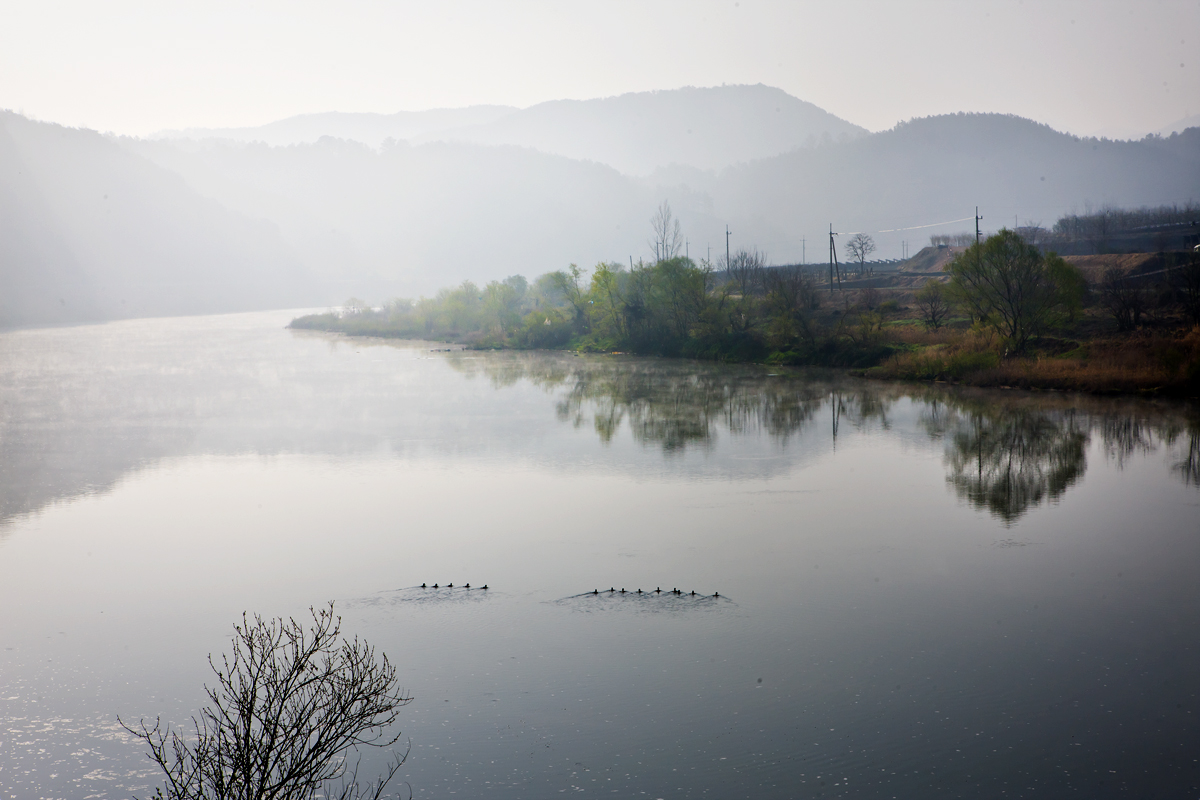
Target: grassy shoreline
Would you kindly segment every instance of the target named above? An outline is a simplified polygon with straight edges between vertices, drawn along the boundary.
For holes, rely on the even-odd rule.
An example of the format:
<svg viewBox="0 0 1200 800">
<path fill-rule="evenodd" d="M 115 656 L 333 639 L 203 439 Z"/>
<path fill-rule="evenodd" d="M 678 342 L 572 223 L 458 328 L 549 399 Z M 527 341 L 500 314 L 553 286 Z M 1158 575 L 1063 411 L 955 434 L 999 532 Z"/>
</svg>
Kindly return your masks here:
<svg viewBox="0 0 1200 800">
<path fill-rule="evenodd" d="M 983 387 L 1155 396 L 1200 397 L 1200 326 L 1187 331 L 1150 331 L 1122 337 L 1107 337 L 1079 340 L 1048 339 L 1035 342 L 1034 352 L 1021 356 L 1006 358 L 967 331 L 942 344 L 930 345 L 895 355 L 878 365 L 858 372 L 865 377 L 889 380 L 931 381 Z"/>
<path fill-rule="evenodd" d="M 1012 232 L 1004 230 L 954 255 L 942 271 L 865 275 L 826 287 L 814 270 L 797 267 L 766 267 L 761 254 L 740 252 L 723 272 L 683 257 L 633 265 L 597 264 L 590 276 L 575 266 L 528 281 L 518 275 L 480 287 L 468 282 L 416 301 L 396 300 L 379 309 L 352 299 L 343 310 L 297 318 L 290 327 L 368 336 L 454 342 L 477 349 L 547 350 L 648 355 L 783 366 L 842 368 L 873 379 L 958 383 L 971 386 L 1151 396 L 1200 397 L 1200 261 L 1195 254 L 1173 254 L 1163 270 L 1133 274 L 1109 267 L 1089 275 L 1052 253 L 1044 254 Z"/>
<path fill-rule="evenodd" d="M 995 340 L 964 327 L 930 332 L 915 324 L 889 326 L 877 342 L 825 342 L 812 349 L 772 350 L 746 342 L 700 342 L 668 357 L 781 366 L 843 368 L 855 376 L 884 381 L 939 383 L 987 388 L 1074 392 L 1101 395 L 1164 396 L 1200 399 L 1200 325 L 1189 330 L 1143 331 L 1128 335 L 1073 339 L 1047 338 L 1036 340 L 1028 355 L 1003 358 Z M 468 350 L 562 350 L 581 353 L 625 353 L 619 349 L 598 346 L 595 342 L 568 341 L 561 347 L 522 347 L 496 340 L 449 336 L 429 340 L 410 331 L 394 331 L 378 321 L 349 321 L 333 313 L 298 318 L 288 327 L 386 339 L 404 338 L 461 345 Z"/>
</svg>

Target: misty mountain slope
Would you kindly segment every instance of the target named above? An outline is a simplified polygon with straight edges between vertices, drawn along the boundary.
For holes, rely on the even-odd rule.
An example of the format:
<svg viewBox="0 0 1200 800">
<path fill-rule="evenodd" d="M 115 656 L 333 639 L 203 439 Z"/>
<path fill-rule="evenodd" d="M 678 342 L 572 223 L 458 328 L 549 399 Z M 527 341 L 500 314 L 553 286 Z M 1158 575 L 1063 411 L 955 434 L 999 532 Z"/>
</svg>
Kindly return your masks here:
<svg viewBox="0 0 1200 800">
<path fill-rule="evenodd" d="M 54 217 L 5 126 L 0 123 L 0 326 L 61 323 L 101 318 L 91 282 L 58 232 Z"/>
<path fill-rule="evenodd" d="M 696 186 L 719 200 L 719 208 L 740 221 L 740 232 L 779 257 L 794 250 L 799 231 L 809 235 L 809 253 L 824 261 L 826 248 L 824 235 L 831 222 L 836 232 L 865 231 L 875 236 L 883 256 L 897 255 L 899 241 L 923 242 L 930 233 L 973 229 L 969 220 L 953 226 L 886 233 L 880 231 L 970 217 L 979 205 L 984 231 L 1013 226 L 1015 214 L 1023 225 L 1034 221 L 1050 227 L 1061 214 L 1107 203 L 1133 207 L 1200 200 L 1200 137 L 1181 135 L 1169 141 L 1116 142 L 1078 139 L 1025 119 L 1005 115 L 961 114 L 915 120 L 853 142 L 801 151 L 729 169 L 709 182 L 693 173 Z"/>
<path fill-rule="evenodd" d="M 0 161 L 7 173 L 0 195 L 14 214 L 3 224 L 16 229 L 2 248 L 0 297 L 22 298 L 0 325 L 230 311 L 296 304 L 314 295 L 299 264 L 269 224 L 248 220 L 195 193 L 179 176 L 127 151 L 95 132 L 30 121 L 14 113 L 1 113 Z"/>
<path fill-rule="evenodd" d="M 633 93 L 594 100 L 562 100 L 543 103 L 515 112 L 488 124 L 425 135 L 423 141 L 438 139 L 494 145 L 518 145 L 573 158 L 597 161 L 630 175 L 646 175 L 663 166 L 683 164 L 706 170 L 718 170 L 729 165 L 775 155 L 801 147 L 865 135 L 867 131 L 777 89 L 760 84 Z"/>
<path fill-rule="evenodd" d="M 170 142 L 123 141 L 123 145 L 184 177 L 197 191 L 243 213 L 272 221 L 309 267 L 324 278 L 352 277 L 369 288 L 355 292 L 416 295 L 467 279 L 486 281 L 518 272 L 533 276 L 576 262 L 589 265 L 598 260 L 642 254 L 649 231 L 649 219 L 658 201 L 643 187 L 608 167 L 514 147 L 489 147 L 460 143 L 398 144 L 376 152 L 359 144 L 327 138 L 315 144 L 280 148 L 213 142 L 182 147 Z"/>
<path fill-rule="evenodd" d="M 414 112 L 399 112 L 391 114 L 331 112 L 300 115 L 259 126 L 232 128 L 193 128 L 161 131 L 150 138 L 157 139 L 224 139 L 241 142 L 260 142 L 275 146 L 315 142 L 325 136 L 355 141 L 378 149 L 386 139 L 406 140 L 451 129 L 490 123 L 519 110 L 511 106 L 478 105 L 456 109 L 436 109 Z"/>
<path fill-rule="evenodd" d="M 1167 137 L 1174 133 L 1181 133 L 1190 128 L 1200 128 L 1200 114 L 1193 114 L 1161 128 L 1157 132 L 1160 136 Z"/>
<path fill-rule="evenodd" d="M 469 278 L 480 283 L 518 273 L 531 277 L 567 266 L 651 256 L 649 219 L 663 198 L 671 202 L 694 257 L 723 255 L 725 223 L 732 227 L 732 248 L 758 246 L 778 264 L 799 261 L 804 236 L 808 261 L 824 261 L 827 224 L 844 233 L 862 229 L 875 235 L 881 257 L 899 256 L 900 242 L 925 243 L 929 234 L 971 229 L 969 220 L 932 229 L 882 231 L 970 217 L 979 205 L 987 231 L 1012 224 L 1012 215 L 1049 225 L 1061 214 L 1108 202 L 1129 206 L 1189 201 L 1200 195 L 1200 130 L 1133 143 L 1076 139 L 1027 120 L 1001 115 L 955 115 L 917 120 L 860 139 L 822 144 L 727 168 L 719 173 L 683 166 L 663 168 L 647 178 L 631 178 L 606 165 L 515 146 L 443 142 L 391 145 L 380 150 L 334 138 L 285 147 L 212 141 L 114 139 L 4 114 L 0 128 L 0 310 L 9 315 L 0 324 L 249 309 L 338 302 L 353 294 L 371 301 L 429 293 Z"/>
<path fill-rule="evenodd" d="M 853 141 L 821 145 L 729 168 L 718 174 L 690 167 L 665 167 L 646 179 L 631 178 L 603 165 L 512 146 L 486 146 L 452 142 L 392 146 L 379 152 L 352 142 L 325 139 L 315 144 L 280 147 L 214 142 L 201 143 L 125 140 L 121 144 L 180 174 L 197 191 L 244 215 L 272 221 L 305 264 L 329 286 L 343 287 L 333 299 L 356 294 L 373 301 L 432 292 L 465 279 L 483 282 L 518 273 L 531 277 L 574 263 L 589 267 L 599 261 L 649 257 L 650 218 L 661 199 L 670 199 L 694 257 L 724 253 L 724 225 L 731 224 L 733 248 L 757 246 L 779 263 L 826 260 L 825 232 L 830 221 L 838 232 L 864 230 L 876 236 L 879 257 L 899 256 L 900 242 L 925 243 L 929 234 L 971 229 L 971 222 L 883 234 L 879 231 L 970 217 L 979 204 L 987 231 L 1012 224 L 1012 214 L 1048 225 L 1070 209 L 1106 202 L 1134 205 L 1187 200 L 1198 189 L 1198 141 L 1189 135 L 1141 142 L 1103 142 L 1075 139 L 1030 121 L 1002 115 L 956 115 L 915 121 Z"/>
</svg>

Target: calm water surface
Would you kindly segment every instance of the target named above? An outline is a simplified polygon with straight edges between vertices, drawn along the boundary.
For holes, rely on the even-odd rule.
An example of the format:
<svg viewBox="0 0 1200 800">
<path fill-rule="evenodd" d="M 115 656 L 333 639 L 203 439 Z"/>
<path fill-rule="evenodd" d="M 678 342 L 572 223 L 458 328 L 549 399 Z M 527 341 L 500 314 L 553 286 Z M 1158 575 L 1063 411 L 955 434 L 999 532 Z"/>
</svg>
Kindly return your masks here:
<svg viewBox="0 0 1200 800">
<path fill-rule="evenodd" d="M 334 599 L 346 627 L 390 655 L 414 699 L 401 716 L 411 754 L 401 773 L 417 798 L 694 797 L 1196 797 L 1200 777 L 1200 413 L 1188 405 L 869 383 L 836 376 L 661 360 L 540 353 L 432 352 L 430 343 L 357 341 L 283 329 L 291 313 L 139 321 L 0 334 L 0 786 L 6 798 L 145 796 L 158 778 L 115 718 L 186 720 L 201 704 L 209 654 L 222 652 L 242 611 L 291 616 Z"/>
</svg>

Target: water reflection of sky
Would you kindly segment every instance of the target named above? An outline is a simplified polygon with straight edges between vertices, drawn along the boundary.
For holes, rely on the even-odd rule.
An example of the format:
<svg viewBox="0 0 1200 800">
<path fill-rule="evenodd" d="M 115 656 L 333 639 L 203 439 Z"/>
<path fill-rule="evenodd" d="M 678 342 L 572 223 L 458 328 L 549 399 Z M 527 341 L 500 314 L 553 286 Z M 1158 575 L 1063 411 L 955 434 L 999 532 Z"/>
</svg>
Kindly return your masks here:
<svg viewBox="0 0 1200 800">
<path fill-rule="evenodd" d="M 199 703 L 207 653 L 220 651 L 241 611 L 295 614 L 334 597 L 351 627 L 391 655 L 416 700 L 403 719 L 414 750 L 406 774 L 418 797 L 452 792 L 510 797 L 566 793 L 795 796 L 797 787 L 854 796 L 993 794 L 1035 784 L 1052 792 L 1169 794 L 1198 738 L 1190 679 L 1197 629 L 1197 415 L 1185 405 L 892 385 L 753 367 L 539 353 L 431 353 L 428 345 L 340 340 L 282 330 L 287 314 L 135 322 L 0 334 L 0 605 L 0 651 L 1 772 L 20 797 L 38 787 L 67 796 L 145 785 L 145 766 L 114 729 L 116 713 L 184 719 Z M 606 588 L 696 590 L 702 597 L 585 595 Z M 431 595 L 420 583 L 457 584 Z M 460 586 L 490 583 L 487 597 Z"/>
</svg>

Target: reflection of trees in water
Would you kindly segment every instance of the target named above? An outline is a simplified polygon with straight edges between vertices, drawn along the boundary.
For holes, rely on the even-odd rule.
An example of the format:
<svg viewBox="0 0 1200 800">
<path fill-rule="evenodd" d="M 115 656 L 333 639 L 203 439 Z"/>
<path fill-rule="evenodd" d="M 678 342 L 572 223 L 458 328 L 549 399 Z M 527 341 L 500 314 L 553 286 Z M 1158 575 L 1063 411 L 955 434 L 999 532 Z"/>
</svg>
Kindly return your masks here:
<svg viewBox="0 0 1200 800">
<path fill-rule="evenodd" d="M 846 421 L 859 429 L 872 422 L 878 422 L 882 429 L 889 430 L 892 424 L 886 415 L 898 396 L 893 392 L 886 396 L 883 392 L 870 390 L 848 391 L 834 386 L 829 392 L 829 400 L 832 435 L 835 445 L 842 421 Z"/>
<path fill-rule="evenodd" d="M 796 375 L 772 375 L 757 367 L 702 364 L 692 362 L 626 358 L 551 356 L 547 354 L 509 354 L 493 359 L 455 359 L 450 362 L 465 372 L 483 372 L 500 388 L 524 377 L 544 389 L 562 392 L 555 407 L 558 418 L 579 428 L 591 422 L 601 440 L 609 443 L 624 423 L 640 443 L 661 445 L 665 451 L 678 451 L 691 446 L 709 447 L 720 426 L 736 436 L 761 431 L 783 443 L 803 430 L 833 396 L 841 412 L 856 425 L 874 417 L 886 421 L 886 411 L 892 400 L 885 385 L 859 384 L 844 388 L 839 380 Z"/>
<path fill-rule="evenodd" d="M 827 425 L 834 442 L 843 426 L 891 428 L 890 410 L 898 399 L 908 396 L 921 407 L 921 423 L 930 436 L 946 441 L 947 480 L 959 496 L 1010 524 L 1039 503 L 1056 500 L 1085 475 L 1087 446 L 1095 434 L 1120 469 L 1131 459 L 1168 448 L 1174 469 L 1187 485 L 1200 485 L 1200 415 L 1181 406 L 1148 404 L 1144 401 L 965 390 L 933 386 L 916 387 L 851 380 L 825 373 L 770 375 L 760 368 L 666 360 L 507 353 L 485 358 L 451 359 L 464 372 L 486 374 L 498 388 L 526 379 L 558 395 L 557 417 L 579 428 L 590 423 L 602 440 L 609 443 L 625 423 L 636 440 L 674 453 L 690 446 L 710 447 L 720 426 L 735 435 L 763 432 L 784 443 L 813 424 Z"/>
<path fill-rule="evenodd" d="M 1062 416 L 1025 409 L 999 409 L 986 413 L 976 413 L 965 416 L 949 437 L 946 461 L 949 473 L 947 478 L 958 494 L 979 508 L 985 508 L 1008 524 L 1014 521 L 1030 508 L 1046 499 L 1055 500 L 1082 477 L 1086 469 L 1086 447 L 1090 438 L 1085 426 L 1081 427 L 1073 413 Z"/>
<path fill-rule="evenodd" d="M 1117 461 L 1119 467 L 1123 468 L 1127 460 L 1135 454 L 1147 455 L 1155 449 L 1154 435 L 1151 426 L 1147 420 L 1138 416 L 1121 416 L 1107 416 L 1100 419 L 1097 427 L 1107 455 Z"/>
<path fill-rule="evenodd" d="M 1055 396 L 1021 395 L 1000 396 L 986 392 L 930 392 L 923 398 L 922 423 L 931 436 L 946 439 L 948 478 L 958 494 L 979 508 L 986 508 L 1008 525 L 1042 500 L 1054 501 L 1082 477 L 1086 469 L 1086 449 L 1093 434 L 1097 435 L 1107 456 L 1122 470 L 1135 455 L 1145 457 L 1165 447 L 1176 461 L 1174 468 L 1188 485 L 1200 485 L 1200 421 L 1182 405 L 1153 406 L 1142 401 Z"/>
<path fill-rule="evenodd" d="M 765 377 L 760 371 L 699 369 L 694 371 L 665 368 L 653 363 L 619 362 L 604 364 L 598 360 L 585 364 L 564 383 L 566 391 L 556 406 L 558 417 L 579 427 L 591 416 L 598 435 L 607 443 L 625 421 L 638 442 L 660 444 L 665 451 L 679 451 L 690 445 L 710 446 L 719 425 L 738 436 L 761 430 L 784 442 L 802 429 L 820 408 L 828 391 L 826 386 Z"/>
<path fill-rule="evenodd" d="M 1174 470 L 1179 473 L 1185 485 L 1200 487 L 1200 415 L 1191 418 L 1185 432 L 1179 437 L 1181 441 L 1186 439 L 1181 448 L 1181 453 L 1179 459 L 1173 466 Z"/>
<path fill-rule="evenodd" d="M 1149 417 L 1135 413 L 1115 414 L 1103 417 L 1098 424 L 1107 455 L 1115 459 L 1120 467 L 1134 454 L 1149 455 L 1162 447 L 1169 451 L 1173 471 L 1179 475 L 1185 485 L 1200 486 L 1200 409 L 1192 407 L 1183 415 Z"/>
</svg>

